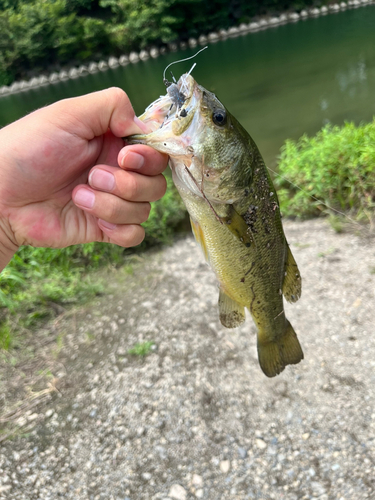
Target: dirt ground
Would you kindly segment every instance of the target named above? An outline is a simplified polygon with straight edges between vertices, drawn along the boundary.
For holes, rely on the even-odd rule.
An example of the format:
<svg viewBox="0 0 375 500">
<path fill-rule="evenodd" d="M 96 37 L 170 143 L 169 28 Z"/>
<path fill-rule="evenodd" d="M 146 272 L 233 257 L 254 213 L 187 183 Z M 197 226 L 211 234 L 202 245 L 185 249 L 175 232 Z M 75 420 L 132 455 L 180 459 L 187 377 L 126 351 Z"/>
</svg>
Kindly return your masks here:
<svg viewBox="0 0 375 500">
<path fill-rule="evenodd" d="M 107 292 L 88 306 L 63 313 L 36 334 L 23 359 L 6 358 L 0 364 L 2 415 L 0 441 L 0 500 L 50 500 L 59 498 L 98 500 L 287 499 L 356 500 L 375 499 L 375 239 L 351 234 L 336 234 L 324 220 L 301 222 L 285 222 L 285 231 L 303 277 L 303 294 L 298 303 L 286 306 L 287 316 L 298 333 L 306 359 L 271 380 L 265 377 L 257 364 L 255 327 L 250 316 L 242 327 L 230 331 L 219 325 L 217 305 L 218 293 L 215 279 L 191 237 L 185 237 L 164 250 L 143 255 L 134 262 L 132 275 L 128 267 L 107 272 Z M 127 353 L 137 342 L 153 341 L 152 350 L 145 358 Z"/>
</svg>

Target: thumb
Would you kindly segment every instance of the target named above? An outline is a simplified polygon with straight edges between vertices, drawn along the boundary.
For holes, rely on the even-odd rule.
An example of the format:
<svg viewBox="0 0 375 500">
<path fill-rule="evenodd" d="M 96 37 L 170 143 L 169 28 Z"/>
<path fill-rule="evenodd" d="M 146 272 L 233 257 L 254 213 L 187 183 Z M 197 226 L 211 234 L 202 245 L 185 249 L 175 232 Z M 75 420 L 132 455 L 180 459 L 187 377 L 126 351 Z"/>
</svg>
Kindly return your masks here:
<svg viewBox="0 0 375 500">
<path fill-rule="evenodd" d="M 78 128 L 77 132 L 83 138 L 90 140 L 105 133 L 110 129 L 115 136 L 122 137 L 146 131 L 145 126 L 135 115 L 132 105 L 126 93 L 120 88 L 113 87 L 108 89 L 73 98 L 62 100 L 51 106 L 57 107 L 61 107 L 61 114 L 57 113 L 55 116 L 66 125 L 68 117 L 70 127 L 74 126 Z"/>
</svg>

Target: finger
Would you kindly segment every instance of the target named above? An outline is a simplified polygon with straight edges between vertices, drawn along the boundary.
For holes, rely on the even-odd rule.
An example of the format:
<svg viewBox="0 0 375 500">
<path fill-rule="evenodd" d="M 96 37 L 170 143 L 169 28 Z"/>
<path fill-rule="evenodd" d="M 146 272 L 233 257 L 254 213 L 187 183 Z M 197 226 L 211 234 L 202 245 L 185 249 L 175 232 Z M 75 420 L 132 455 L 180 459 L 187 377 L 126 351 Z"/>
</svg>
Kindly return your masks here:
<svg viewBox="0 0 375 500">
<path fill-rule="evenodd" d="M 165 194 L 166 188 L 166 182 L 165 177 L 161 174 L 152 177 L 143 175 L 132 171 L 127 171 L 106 165 L 94 166 L 89 175 L 89 185 L 94 189 L 111 193 L 125 200 L 136 202 L 149 202 L 158 200 Z"/>
<path fill-rule="evenodd" d="M 69 118 L 72 124 L 79 128 L 81 133 L 80 136 L 90 140 L 105 133 L 110 129 L 115 136 L 122 137 L 147 131 L 146 126 L 136 117 L 130 101 L 126 93 L 120 88 L 113 87 L 108 89 L 88 94 L 83 96 L 72 98 L 57 102 L 53 106 L 61 111 L 61 119 L 65 125 L 67 118 Z"/>
<path fill-rule="evenodd" d="M 72 198 L 77 207 L 82 209 L 98 218 L 113 224 L 139 224 L 147 220 L 150 212 L 151 207 L 149 203 L 145 202 L 136 203 L 124 200 L 112 194 L 93 190 L 84 185 L 79 185 L 73 191 Z"/>
<path fill-rule="evenodd" d="M 158 152 L 154 149 L 148 146 L 142 145 L 133 145 L 124 147 L 119 153 L 118 158 L 118 164 L 123 168 L 127 170 L 134 170 L 148 176 L 156 175 L 164 171 L 168 163 L 168 156 Z"/>
<path fill-rule="evenodd" d="M 110 243 L 113 243 L 125 247 L 130 247 L 138 245 L 142 242 L 145 236 L 145 231 L 143 227 L 139 225 L 116 225 L 110 224 L 100 219 L 99 218 L 98 223 L 99 227 L 105 235 L 104 240 Z"/>
</svg>

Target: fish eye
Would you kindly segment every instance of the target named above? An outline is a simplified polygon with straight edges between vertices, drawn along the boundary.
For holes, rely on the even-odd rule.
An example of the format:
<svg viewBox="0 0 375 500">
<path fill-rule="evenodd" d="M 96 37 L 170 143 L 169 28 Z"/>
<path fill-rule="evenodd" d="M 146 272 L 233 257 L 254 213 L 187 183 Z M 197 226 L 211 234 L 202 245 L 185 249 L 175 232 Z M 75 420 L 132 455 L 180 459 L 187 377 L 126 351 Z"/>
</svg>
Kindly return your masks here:
<svg viewBox="0 0 375 500">
<path fill-rule="evenodd" d="M 187 115 L 187 113 L 186 109 L 182 109 L 180 113 L 180 117 L 186 117 Z"/>
<path fill-rule="evenodd" d="M 226 121 L 226 114 L 225 110 L 217 109 L 219 110 L 214 111 L 213 115 L 212 116 L 213 121 L 216 125 L 221 126 L 225 125 Z"/>
</svg>

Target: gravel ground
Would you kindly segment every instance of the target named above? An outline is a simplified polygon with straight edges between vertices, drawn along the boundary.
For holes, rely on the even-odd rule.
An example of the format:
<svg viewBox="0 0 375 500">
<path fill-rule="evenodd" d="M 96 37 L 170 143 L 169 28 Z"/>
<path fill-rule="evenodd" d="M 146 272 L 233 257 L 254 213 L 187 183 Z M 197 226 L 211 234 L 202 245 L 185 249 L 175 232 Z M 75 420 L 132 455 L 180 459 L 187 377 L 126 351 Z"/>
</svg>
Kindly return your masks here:
<svg viewBox="0 0 375 500">
<path fill-rule="evenodd" d="M 109 273 L 107 293 L 89 306 L 61 316 L 40 335 L 59 339 L 50 365 L 57 391 L 18 418 L 19 433 L 0 444 L 0 499 L 46 500 L 59 498 L 101 500 L 283 499 L 358 500 L 375 498 L 375 335 L 375 239 L 364 239 L 352 234 L 336 234 L 323 220 L 303 222 L 285 222 L 285 229 L 303 278 L 303 294 L 298 304 L 287 306 L 287 315 L 298 333 L 306 359 L 273 379 L 266 379 L 257 364 L 255 330 L 250 317 L 239 329 L 227 330 L 219 324 L 217 306 L 218 291 L 213 277 L 191 237 L 180 240 L 161 252 L 148 254 L 136 264 L 131 275 L 122 270 Z M 144 358 L 127 354 L 135 342 L 155 342 L 150 354 Z"/>
</svg>

